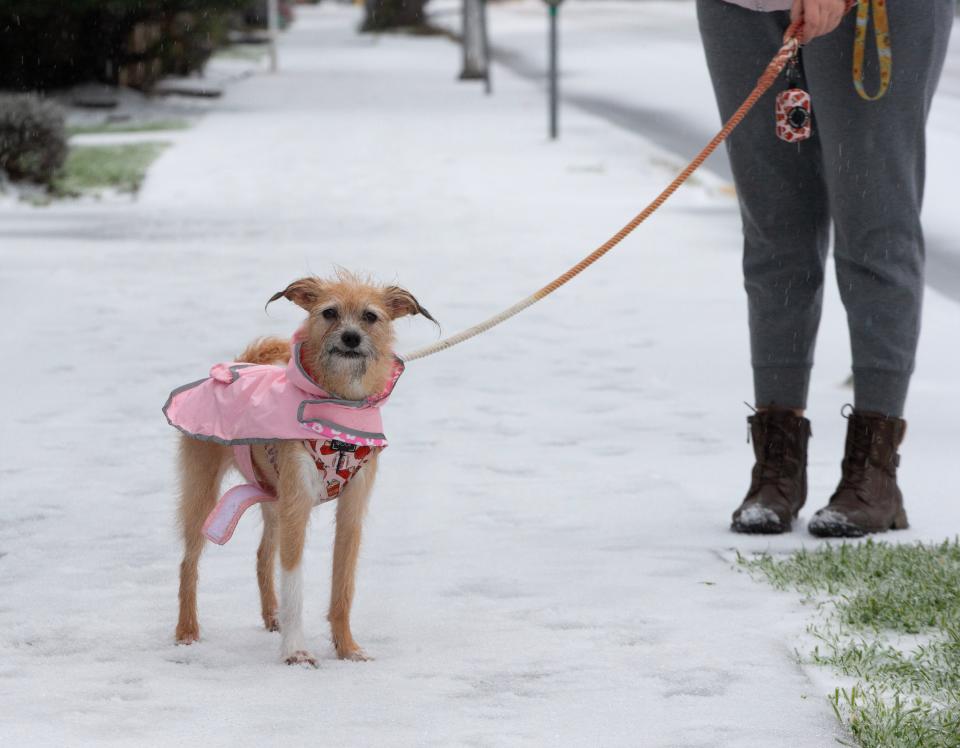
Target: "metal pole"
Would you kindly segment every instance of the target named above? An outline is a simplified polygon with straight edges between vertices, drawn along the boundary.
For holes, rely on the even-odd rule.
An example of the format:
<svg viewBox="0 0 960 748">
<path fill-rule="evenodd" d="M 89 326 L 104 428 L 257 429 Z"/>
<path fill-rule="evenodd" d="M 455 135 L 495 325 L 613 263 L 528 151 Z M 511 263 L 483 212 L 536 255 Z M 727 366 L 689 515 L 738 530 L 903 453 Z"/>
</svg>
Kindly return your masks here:
<svg viewBox="0 0 960 748">
<path fill-rule="evenodd" d="M 487 24 L 487 5 L 486 0 L 481 0 L 481 17 L 482 35 L 483 53 L 485 64 L 485 74 L 484 78 L 485 90 L 485 94 L 489 95 L 492 93 L 490 48 Z"/>
<path fill-rule="evenodd" d="M 279 23 L 279 17 L 278 0 L 268 0 L 268 32 L 269 36 L 270 72 L 276 73 L 278 68 L 277 47 L 277 43 Z"/>
<path fill-rule="evenodd" d="M 550 19 L 549 28 L 549 117 L 550 139 L 556 139 L 558 135 L 558 79 L 557 42 L 557 18 L 558 4 L 552 3 L 548 6 Z"/>
</svg>

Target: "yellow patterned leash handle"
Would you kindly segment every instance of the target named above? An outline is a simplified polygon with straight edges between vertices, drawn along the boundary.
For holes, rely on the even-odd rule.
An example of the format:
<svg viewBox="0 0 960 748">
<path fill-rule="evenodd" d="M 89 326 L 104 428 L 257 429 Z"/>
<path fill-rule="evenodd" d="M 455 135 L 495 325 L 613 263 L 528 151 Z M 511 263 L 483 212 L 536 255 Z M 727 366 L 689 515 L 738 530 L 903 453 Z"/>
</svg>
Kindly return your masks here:
<svg viewBox="0 0 960 748">
<path fill-rule="evenodd" d="M 872 0 L 874 30 L 880 71 L 880 86 L 875 96 L 867 93 L 863 84 L 864 64 L 869 15 L 871 0 L 858 0 L 856 20 L 853 61 L 853 80 L 855 89 L 861 98 L 868 101 L 874 101 L 883 97 L 889 88 L 892 75 L 892 57 L 887 10 L 887 0 Z"/>
</svg>

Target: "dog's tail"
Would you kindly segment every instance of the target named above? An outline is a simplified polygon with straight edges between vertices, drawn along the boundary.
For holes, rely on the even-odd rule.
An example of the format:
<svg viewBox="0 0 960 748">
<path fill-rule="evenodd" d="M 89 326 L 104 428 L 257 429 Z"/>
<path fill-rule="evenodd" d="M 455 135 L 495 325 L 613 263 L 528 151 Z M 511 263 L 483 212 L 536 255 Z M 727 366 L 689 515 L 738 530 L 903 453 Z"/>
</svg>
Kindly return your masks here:
<svg viewBox="0 0 960 748">
<path fill-rule="evenodd" d="M 257 364 L 266 364 L 283 365 L 287 364 L 290 358 L 290 340 L 278 337 L 270 336 L 259 338 L 252 342 L 237 359 L 238 362 Z"/>
</svg>

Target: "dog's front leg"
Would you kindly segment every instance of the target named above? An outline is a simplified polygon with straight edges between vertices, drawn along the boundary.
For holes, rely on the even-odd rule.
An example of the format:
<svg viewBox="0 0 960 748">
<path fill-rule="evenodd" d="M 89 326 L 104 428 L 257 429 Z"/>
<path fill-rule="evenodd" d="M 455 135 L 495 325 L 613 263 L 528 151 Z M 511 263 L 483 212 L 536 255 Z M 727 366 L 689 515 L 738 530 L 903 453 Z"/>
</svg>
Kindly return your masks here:
<svg viewBox="0 0 960 748">
<path fill-rule="evenodd" d="M 370 659 L 353 639 L 350 624 L 350 615 L 355 589 L 355 576 L 361 540 L 362 521 L 365 515 L 377 468 L 377 458 L 375 455 L 353 479 L 342 497 L 338 498 L 330 606 L 328 616 L 333 641 L 338 657 L 357 661 Z"/>
<path fill-rule="evenodd" d="M 302 559 L 307 525 L 319 488 L 315 462 L 300 442 L 282 442 L 278 451 L 278 512 L 281 571 L 280 627 L 282 640 L 282 657 L 287 664 L 305 664 L 317 667 L 317 661 L 307 648 L 303 632 L 302 614 L 303 604 L 302 573 Z"/>
</svg>

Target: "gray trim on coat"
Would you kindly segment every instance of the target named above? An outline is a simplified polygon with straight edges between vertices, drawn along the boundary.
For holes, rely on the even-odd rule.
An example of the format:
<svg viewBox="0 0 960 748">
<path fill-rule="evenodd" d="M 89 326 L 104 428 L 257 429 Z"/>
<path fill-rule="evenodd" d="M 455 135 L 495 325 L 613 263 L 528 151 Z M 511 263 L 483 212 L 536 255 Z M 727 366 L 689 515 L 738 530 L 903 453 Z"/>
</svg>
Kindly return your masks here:
<svg viewBox="0 0 960 748">
<path fill-rule="evenodd" d="M 305 419 L 303 416 L 306 406 L 315 404 L 324 405 L 333 403 L 336 404 L 336 401 L 323 399 L 321 400 L 306 400 L 302 401 L 298 408 L 297 415 L 297 420 L 302 424 L 317 423 L 335 429 L 344 433 L 363 438 L 381 439 L 386 440 L 385 434 L 374 432 L 367 432 L 356 429 L 345 427 L 334 422 L 319 418 L 313 419 Z"/>
</svg>

